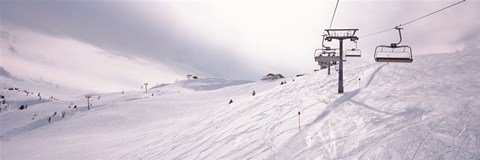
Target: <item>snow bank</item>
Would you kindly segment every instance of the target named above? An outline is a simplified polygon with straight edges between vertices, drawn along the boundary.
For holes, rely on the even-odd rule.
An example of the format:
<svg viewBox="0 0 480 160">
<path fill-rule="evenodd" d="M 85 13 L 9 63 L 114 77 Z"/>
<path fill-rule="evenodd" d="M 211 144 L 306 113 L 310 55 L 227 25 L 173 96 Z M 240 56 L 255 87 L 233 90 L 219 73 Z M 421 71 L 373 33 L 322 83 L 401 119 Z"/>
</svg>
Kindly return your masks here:
<svg viewBox="0 0 480 160">
<path fill-rule="evenodd" d="M 93 109 L 86 111 L 85 99 L 79 96 L 73 103 L 79 105 L 82 110 L 70 111 L 66 119 L 57 118 L 51 125 L 44 119 L 54 111 L 67 108 L 71 101 L 44 102 L 32 105 L 26 110 L 11 110 L 0 113 L 1 141 L 1 159 L 480 159 L 480 51 L 469 51 L 456 53 L 415 56 L 415 61 L 410 64 L 378 63 L 354 64 L 345 62 L 345 94 L 337 94 L 337 77 L 336 72 L 329 76 L 323 71 L 313 73 L 288 81 L 286 85 L 280 85 L 279 81 L 265 81 L 235 85 L 234 81 L 211 79 L 185 81 L 149 90 L 154 96 L 140 92 L 113 93 L 102 95 L 100 99 L 92 98 Z M 19 95 L 1 90 L 13 100 Z M 30 119 L 34 111 L 39 115 L 37 120 Z M 254 89 L 258 93 L 254 96 L 250 95 Z M 230 98 L 235 102 L 228 105 Z M 194 92 L 195 88 L 204 92 Z"/>
</svg>

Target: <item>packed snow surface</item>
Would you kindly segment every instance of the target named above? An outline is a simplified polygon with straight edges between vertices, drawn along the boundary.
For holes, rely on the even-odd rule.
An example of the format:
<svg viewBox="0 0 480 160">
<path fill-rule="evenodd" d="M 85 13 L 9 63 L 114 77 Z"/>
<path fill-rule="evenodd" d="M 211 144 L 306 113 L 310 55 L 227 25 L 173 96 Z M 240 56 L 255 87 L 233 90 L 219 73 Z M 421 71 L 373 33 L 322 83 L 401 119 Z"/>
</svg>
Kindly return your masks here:
<svg viewBox="0 0 480 160">
<path fill-rule="evenodd" d="M 91 107 L 88 111 L 85 96 L 75 96 L 54 101 L 41 99 L 35 94 L 27 95 L 23 92 L 1 89 L 0 94 L 5 96 L 9 109 L 5 110 L 3 104 L 0 116 L 0 160 L 17 159 L 480 159 L 480 50 L 471 50 L 455 53 L 415 56 L 414 63 L 378 63 L 372 62 L 361 64 L 345 63 L 345 93 L 337 94 L 337 74 L 334 70 L 330 76 L 324 70 L 293 79 L 283 79 L 272 81 L 246 82 L 214 79 L 183 81 L 150 89 L 147 94 L 142 90 L 95 95 L 90 98 Z M 35 92 L 35 86 L 17 87 Z M 23 104 L 28 104 L 28 108 L 23 110 L 16 109 Z M 65 118 L 61 117 L 61 111 L 65 111 Z M 14 80 L 10 86 L 17 85 Z M 51 125 L 47 120 L 51 116 Z M 288 81 L 280 86 L 281 81 Z M 256 95 L 251 95 L 255 89 Z"/>
</svg>

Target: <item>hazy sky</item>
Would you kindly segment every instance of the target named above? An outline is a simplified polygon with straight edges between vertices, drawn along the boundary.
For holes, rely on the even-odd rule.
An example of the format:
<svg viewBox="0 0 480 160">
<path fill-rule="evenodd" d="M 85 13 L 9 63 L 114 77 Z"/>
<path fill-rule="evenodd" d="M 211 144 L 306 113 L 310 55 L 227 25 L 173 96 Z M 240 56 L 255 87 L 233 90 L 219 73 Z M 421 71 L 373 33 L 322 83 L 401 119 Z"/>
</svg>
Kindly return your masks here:
<svg viewBox="0 0 480 160">
<path fill-rule="evenodd" d="M 187 73 L 204 77 L 216 77 L 234 79 L 259 80 L 261 76 L 271 72 L 292 76 L 301 73 L 310 72 L 317 67 L 313 57 L 313 50 L 320 47 L 322 31 L 329 26 L 336 0 L 295 1 L 261 0 L 233 1 L 235 0 L 123 1 L 108 0 L 68 1 L 47 0 L 33 1 L 10 1 L 0 0 L 1 52 L 0 65 L 14 75 L 26 78 L 38 79 L 73 87 L 97 90 L 118 90 L 139 89 L 143 82 L 157 83 L 172 82 L 176 79 L 184 79 Z M 392 31 L 362 39 L 361 36 L 394 27 L 456 2 L 451 0 L 424 1 L 414 0 L 365 1 L 341 0 L 332 28 L 358 28 L 360 38 L 358 46 L 363 52 L 362 60 L 372 60 L 375 46 L 398 41 L 397 32 Z M 412 46 L 415 55 L 421 54 L 450 52 L 463 49 L 470 46 L 479 46 L 480 38 L 480 0 L 467 0 L 466 2 L 406 26 L 402 33 L 404 37 L 403 43 Z M 329 45 L 337 46 L 336 42 Z M 351 43 L 345 45 L 351 47 Z"/>
</svg>

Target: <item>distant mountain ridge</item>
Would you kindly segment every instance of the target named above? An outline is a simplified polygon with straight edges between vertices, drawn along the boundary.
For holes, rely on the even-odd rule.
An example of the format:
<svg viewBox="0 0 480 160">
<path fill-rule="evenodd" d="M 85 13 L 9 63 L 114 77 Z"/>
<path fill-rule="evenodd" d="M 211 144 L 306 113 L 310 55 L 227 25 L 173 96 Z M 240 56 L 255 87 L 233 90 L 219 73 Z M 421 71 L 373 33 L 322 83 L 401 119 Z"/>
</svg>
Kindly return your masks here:
<svg viewBox="0 0 480 160">
<path fill-rule="evenodd" d="M 200 79 L 182 80 L 181 80 L 171 84 L 162 84 L 155 86 L 149 89 L 154 89 L 166 87 L 170 86 L 171 87 L 179 87 L 194 90 L 199 90 L 203 91 L 210 90 L 214 90 L 226 87 L 251 83 L 254 81 L 244 80 L 231 80 L 219 78 L 198 78 Z"/>
</svg>

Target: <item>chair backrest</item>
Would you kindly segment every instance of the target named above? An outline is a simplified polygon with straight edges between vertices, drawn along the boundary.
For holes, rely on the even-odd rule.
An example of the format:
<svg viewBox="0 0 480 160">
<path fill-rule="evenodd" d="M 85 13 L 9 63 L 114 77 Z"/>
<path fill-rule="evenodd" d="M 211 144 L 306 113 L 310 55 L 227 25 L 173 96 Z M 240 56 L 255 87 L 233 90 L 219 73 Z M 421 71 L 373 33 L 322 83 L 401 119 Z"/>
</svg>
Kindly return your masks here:
<svg viewBox="0 0 480 160">
<path fill-rule="evenodd" d="M 376 47 L 374 55 L 374 58 L 376 62 L 398 62 L 409 63 L 413 62 L 412 51 L 411 47 L 406 45 L 397 46 L 393 46 L 381 45 Z"/>
<path fill-rule="evenodd" d="M 360 49 L 349 49 L 345 51 L 345 57 L 361 57 L 361 53 L 362 54 Z"/>
</svg>

